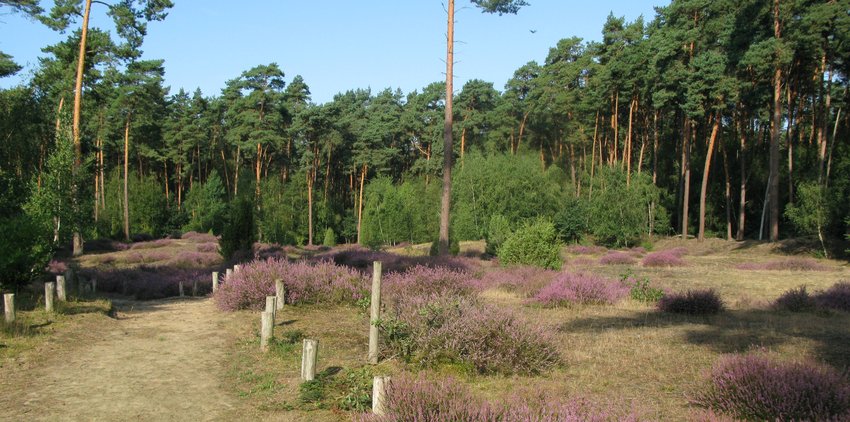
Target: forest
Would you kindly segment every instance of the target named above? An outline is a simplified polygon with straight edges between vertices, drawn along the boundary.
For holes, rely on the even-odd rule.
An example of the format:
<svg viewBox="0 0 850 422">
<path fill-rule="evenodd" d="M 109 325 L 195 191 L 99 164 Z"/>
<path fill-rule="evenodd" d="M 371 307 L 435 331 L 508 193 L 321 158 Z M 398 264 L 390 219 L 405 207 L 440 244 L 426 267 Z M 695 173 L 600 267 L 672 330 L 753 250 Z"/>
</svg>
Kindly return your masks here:
<svg viewBox="0 0 850 422">
<path fill-rule="evenodd" d="M 838 252 L 850 226 L 850 151 L 847 110 L 850 61 L 850 2 L 843 0 L 705 1 L 675 0 L 652 16 L 629 22 L 612 12 L 601 28 L 601 42 L 564 37 L 541 59 L 520 65 L 503 88 L 475 78 L 452 92 L 453 164 L 450 233 L 453 242 L 488 238 L 500 230 L 542 219 L 553 223 L 562 242 L 593 242 L 609 246 L 632 246 L 650 242 L 653 236 L 715 237 L 741 241 L 813 236 L 827 257 Z M 48 11 L 32 0 L 3 0 L 2 10 L 31 16 L 34 24 L 69 31 L 66 41 L 43 47 L 45 55 L 28 83 L 0 91 L 0 228 L 5 236 L 0 256 L 2 284 L 24 283 L 40 271 L 58 248 L 82 253 L 85 240 L 159 238 L 190 230 L 228 236 L 227 232 L 248 233 L 252 242 L 304 245 L 356 243 L 372 247 L 437 240 L 443 169 L 446 84 L 440 81 L 407 93 L 391 88 L 374 90 L 353 87 L 323 104 L 312 103 L 308 81 L 275 63 L 259 64 L 233 77 L 218 94 L 164 86 L 164 61 L 139 59 L 147 22 L 166 18 L 170 0 L 128 1 L 109 7 L 117 31 L 97 29 L 106 22 L 88 22 L 88 2 L 59 1 Z M 21 68 L 3 53 L 0 70 L 5 77 Z"/>
</svg>

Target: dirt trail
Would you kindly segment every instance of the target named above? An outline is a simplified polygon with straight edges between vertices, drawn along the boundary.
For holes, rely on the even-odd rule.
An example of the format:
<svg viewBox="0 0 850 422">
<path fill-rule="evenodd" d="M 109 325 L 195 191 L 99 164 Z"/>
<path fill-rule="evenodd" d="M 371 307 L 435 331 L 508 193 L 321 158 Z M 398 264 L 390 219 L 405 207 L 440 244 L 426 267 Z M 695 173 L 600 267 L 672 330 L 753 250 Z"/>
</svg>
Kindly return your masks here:
<svg viewBox="0 0 850 422">
<path fill-rule="evenodd" d="M 243 420 L 247 415 L 237 399 L 222 383 L 228 344 L 225 327 L 228 315 L 217 312 L 209 298 L 117 303 L 117 319 L 108 321 L 82 333 L 53 341 L 38 362 L 3 372 L 0 381 L 0 420 L 73 420 L 125 421 L 129 420 L 162 421 Z"/>
</svg>

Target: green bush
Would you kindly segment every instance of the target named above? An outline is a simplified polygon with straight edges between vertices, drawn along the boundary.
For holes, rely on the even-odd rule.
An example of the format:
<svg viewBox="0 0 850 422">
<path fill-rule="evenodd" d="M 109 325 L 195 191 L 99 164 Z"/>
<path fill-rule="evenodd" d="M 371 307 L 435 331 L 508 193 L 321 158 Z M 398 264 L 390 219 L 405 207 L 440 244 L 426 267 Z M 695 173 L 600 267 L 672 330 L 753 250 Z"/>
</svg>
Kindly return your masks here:
<svg viewBox="0 0 850 422">
<path fill-rule="evenodd" d="M 560 253 L 560 245 L 557 240 L 556 230 L 552 223 L 544 220 L 537 220 L 525 224 L 508 237 L 499 250 L 499 259 L 503 265 L 528 265 L 551 269 L 560 269 L 562 264 Z"/>
<path fill-rule="evenodd" d="M 4 288 L 13 289 L 24 285 L 43 272 L 52 255 L 52 247 L 50 239 L 52 234 L 44 231 L 39 225 L 34 223 L 27 215 L 20 215 L 8 218 L 0 217 L 0 230 L 3 234 L 3 240 L 0 244 L 0 287 Z"/>
<path fill-rule="evenodd" d="M 204 183 L 196 183 L 188 192 L 183 206 L 188 217 L 188 223 L 181 229 L 184 231 L 211 232 L 216 235 L 221 233 L 227 210 L 227 198 L 224 185 L 217 173 L 213 171 Z"/>
<path fill-rule="evenodd" d="M 499 249 L 508 237 L 510 237 L 512 233 L 510 222 L 505 217 L 500 214 L 495 214 L 490 218 L 485 236 L 486 244 L 486 253 L 492 255 L 497 255 Z"/>
<path fill-rule="evenodd" d="M 221 234 L 220 245 L 220 253 L 226 259 L 232 258 L 235 253 L 241 251 L 250 251 L 256 239 L 256 234 L 254 220 L 253 202 L 245 197 L 240 197 L 231 202 L 225 224 Z"/>
<path fill-rule="evenodd" d="M 659 205 L 661 193 L 646 174 L 632 176 L 630 184 L 626 183 L 625 173 L 617 168 L 603 168 L 594 183 L 593 196 L 589 203 L 586 215 L 591 215 L 589 229 L 599 242 L 611 246 L 631 246 L 639 243 L 642 237 L 649 234 L 651 230 L 663 231 L 667 212 Z"/>
<path fill-rule="evenodd" d="M 325 230 L 325 231 L 322 245 L 325 246 L 329 247 L 333 247 L 337 245 L 337 242 L 335 233 L 333 229 L 329 227 Z"/>
<path fill-rule="evenodd" d="M 457 239 L 450 237 L 449 244 L 449 254 L 455 256 L 460 253 L 459 243 Z M 435 239 L 431 244 L 429 251 L 430 256 L 439 256 L 439 239 Z"/>
<path fill-rule="evenodd" d="M 588 233 L 589 227 L 588 221 L 590 216 L 589 202 L 585 198 L 568 197 L 564 203 L 563 207 L 558 211 L 554 218 L 554 223 L 560 239 L 566 242 L 576 242 Z"/>
</svg>

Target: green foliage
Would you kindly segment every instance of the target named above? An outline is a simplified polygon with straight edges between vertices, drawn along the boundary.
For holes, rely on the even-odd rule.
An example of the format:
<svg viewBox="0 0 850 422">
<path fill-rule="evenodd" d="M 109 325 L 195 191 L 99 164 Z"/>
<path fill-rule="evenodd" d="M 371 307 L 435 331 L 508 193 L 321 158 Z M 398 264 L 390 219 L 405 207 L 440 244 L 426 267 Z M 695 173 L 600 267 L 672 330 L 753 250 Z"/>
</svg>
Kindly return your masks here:
<svg viewBox="0 0 850 422">
<path fill-rule="evenodd" d="M 28 215 L 23 214 L 11 217 L 0 217 L 0 230 L 3 234 L 3 240 L 0 244 L 0 288 L 13 288 L 24 285 L 42 273 L 53 253 L 53 246 L 50 240 L 50 233 L 43 230 L 43 226 L 32 221 Z"/>
<path fill-rule="evenodd" d="M 329 247 L 333 247 L 337 245 L 337 241 L 335 233 L 332 228 L 329 227 L 325 230 L 322 245 Z"/>
<path fill-rule="evenodd" d="M 187 193 L 183 207 L 189 218 L 188 223 L 181 229 L 184 231 L 211 232 L 217 235 L 222 231 L 222 223 L 227 211 L 227 199 L 224 186 L 217 172 L 213 171 L 205 183 L 196 183 Z"/>
<path fill-rule="evenodd" d="M 370 410 L 372 398 L 371 394 L 374 374 L 370 367 L 363 367 L 358 369 L 348 371 L 344 379 L 336 383 L 336 389 L 340 390 L 341 394 L 337 404 L 341 410 L 363 412 Z"/>
<path fill-rule="evenodd" d="M 526 223 L 515 231 L 503 244 L 499 251 L 499 259 L 503 265 L 528 265 L 551 269 L 560 269 L 562 264 L 560 253 L 560 245 L 557 240 L 557 236 L 555 228 L 551 222 L 542 219 Z"/>
<path fill-rule="evenodd" d="M 595 181 L 593 195 L 589 202 L 588 215 L 594 216 L 590 221 L 590 231 L 600 243 L 612 246 L 628 246 L 638 244 L 642 237 L 650 234 L 650 227 L 654 227 L 656 231 L 663 228 L 666 220 L 666 214 L 663 208 L 659 205 L 660 197 L 659 191 L 645 174 L 639 175 L 632 175 L 630 185 L 627 186 L 625 173 L 617 168 L 605 168 Z"/>
<path fill-rule="evenodd" d="M 307 237 L 307 217 L 306 184 L 304 174 L 299 174 L 285 184 L 275 177 L 268 178 L 261 184 L 261 198 L 262 206 L 256 222 L 264 242 L 283 244 L 296 244 L 300 245 L 306 243 Z"/>
<path fill-rule="evenodd" d="M 457 239 L 450 236 L 449 243 L 449 254 L 455 256 L 460 253 L 459 241 Z M 434 239 L 431 243 L 429 250 L 429 256 L 439 256 L 439 239 Z"/>
<path fill-rule="evenodd" d="M 797 198 L 795 203 L 789 204 L 785 211 L 785 215 L 792 223 L 800 233 L 807 234 L 816 234 L 829 223 L 829 207 L 825 189 L 817 183 L 800 183 L 797 188 Z"/>
<path fill-rule="evenodd" d="M 512 229 L 509 221 L 503 216 L 499 214 L 496 214 L 491 217 L 487 226 L 487 230 L 485 238 L 486 242 L 486 253 L 492 255 L 497 255 L 500 247 L 512 234 Z"/>
<path fill-rule="evenodd" d="M 319 379 L 315 379 L 310 381 L 306 381 L 299 385 L 299 400 L 305 404 L 315 404 L 320 405 L 325 397 L 325 383 Z"/>
<path fill-rule="evenodd" d="M 364 189 L 364 213 L 362 225 L 362 242 L 373 247 L 379 247 L 384 244 L 395 244 L 401 242 L 421 243 L 433 238 L 438 222 L 439 210 L 439 187 L 433 183 L 427 186 L 421 179 L 407 180 L 398 185 L 393 184 L 391 178 L 382 177 L 372 180 Z"/>
<path fill-rule="evenodd" d="M 219 244 L 221 255 L 226 259 L 231 259 L 235 253 L 242 251 L 250 251 L 256 239 L 256 230 L 254 222 L 254 207 L 252 201 L 244 197 L 238 197 L 230 203 L 228 213 Z"/>
<path fill-rule="evenodd" d="M 664 292 L 662 289 L 650 286 L 650 281 L 647 277 L 639 278 L 635 277 L 631 270 L 621 276 L 621 282 L 631 284 L 630 297 L 634 300 L 644 302 L 656 302 L 664 296 Z"/>
<path fill-rule="evenodd" d="M 588 233 L 590 216 L 589 202 L 586 199 L 569 196 L 563 201 L 563 207 L 555 214 L 554 223 L 560 239 L 567 242 L 576 242 Z"/>
<path fill-rule="evenodd" d="M 131 174 L 128 180 L 129 212 L 130 234 L 146 234 L 156 237 L 162 237 L 170 233 L 174 227 L 169 226 L 172 217 L 175 213 L 169 209 L 169 205 L 164 193 L 164 188 L 153 175 L 139 176 Z M 98 226 L 100 231 L 107 236 L 116 237 L 123 237 L 123 174 L 121 169 L 117 168 L 111 172 L 106 181 L 106 207 L 103 211 Z"/>
</svg>

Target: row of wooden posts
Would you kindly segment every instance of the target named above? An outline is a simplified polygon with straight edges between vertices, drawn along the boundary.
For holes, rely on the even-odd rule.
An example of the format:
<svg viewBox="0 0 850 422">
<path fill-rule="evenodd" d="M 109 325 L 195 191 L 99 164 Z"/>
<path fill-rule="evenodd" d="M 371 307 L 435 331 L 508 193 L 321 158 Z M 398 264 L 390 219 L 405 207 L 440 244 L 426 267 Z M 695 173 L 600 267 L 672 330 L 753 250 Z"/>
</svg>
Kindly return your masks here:
<svg viewBox="0 0 850 422">
<path fill-rule="evenodd" d="M 378 328 L 377 324 L 380 318 L 381 290 L 382 266 L 380 261 L 374 261 L 373 268 L 369 338 L 369 349 L 367 359 L 370 364 L 377 364 L 379 355 L 378 342 Z M 261 314 L 260 347 L 263 352 L 268 351 L 270 342 L 274 337 L 274 328 L 277 312 L 284 308 L 285 300 L 285 287 L 282 280 L 275 280 L 275 295 L 266 297 L 265 309 Z M 302 346 L 301 377 L 302 381 L 311 381 L 315 379 L 317 366 L 319 341 L 314 339 L 304 339 Z M 377 376 L 373 378 L 372 413 L 380 415 L 384 414 L 385 404 L 386 387 L 391 378 Z M 217 273 L 213 273 L 213 290 L 217 289 Z"/>
<path fill-rule="evenodd" d="M 62 275 L 56 275 L 56 282 L 47 282 L 44 284 L 45 296 L 44 303 L 46 312 L 50 313 L 54 312 L 54 303 L 56 300 L 61 301 L 67 301 L 66 277 Z M 16 319 L 15 294 L 4 294 L 4 312 L 5 320 L 8 324 L 14 322 Z M 96 290 L 96 279 L 89 281 L 92 291 Z"/>
</svg>

